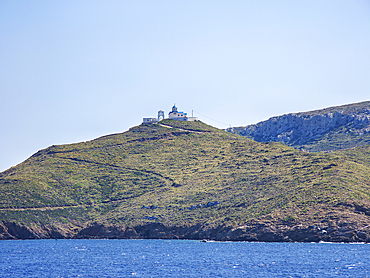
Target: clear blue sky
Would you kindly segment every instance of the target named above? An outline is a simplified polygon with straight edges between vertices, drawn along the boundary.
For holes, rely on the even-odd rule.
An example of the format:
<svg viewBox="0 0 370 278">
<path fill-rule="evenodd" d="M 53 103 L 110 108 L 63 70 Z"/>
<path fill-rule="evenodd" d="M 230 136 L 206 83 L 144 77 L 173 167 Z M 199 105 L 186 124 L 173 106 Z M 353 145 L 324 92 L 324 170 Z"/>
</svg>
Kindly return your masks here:
<svg viewBox="0 0 370 278">
<path fill-rule="evenodd" d="M 90 140 L 103 135 L 125 131 L 132 126 L 140 124 L 143 117 L 155 116 L 160 108 L 167 114 L 174 102 L 182 110 L 189 113 L 193 110 L 200 119 L 209 124 L 222 128 L 252 124 L 276 115 L 297 112 L 362 101 L 370 99 L 370 0 L 270 1 L 224 1 L 178 1 L 174 0 L 86 1 L 31 1 L 1 0 L 0 5 L 0 135 L 0 171 L 20 163 L 40 149 L 53 145 Z"/>
</svg>

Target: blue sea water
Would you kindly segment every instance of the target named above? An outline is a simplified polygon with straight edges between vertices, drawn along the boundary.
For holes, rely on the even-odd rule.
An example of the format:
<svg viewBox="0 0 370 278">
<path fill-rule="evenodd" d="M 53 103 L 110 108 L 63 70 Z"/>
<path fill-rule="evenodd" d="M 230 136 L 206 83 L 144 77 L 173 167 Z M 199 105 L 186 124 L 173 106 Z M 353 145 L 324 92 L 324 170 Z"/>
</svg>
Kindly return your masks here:
<svg viewBox="0 0 370 278">
<path fill-rule="evenodd" d="M 370 244 L 298 243 L 259 243 L 237 242 L 203 242 L 191 240 L 26 240 L 24 241 L 0 241 L 0 277 L 370 277 Z"/>
</svg>

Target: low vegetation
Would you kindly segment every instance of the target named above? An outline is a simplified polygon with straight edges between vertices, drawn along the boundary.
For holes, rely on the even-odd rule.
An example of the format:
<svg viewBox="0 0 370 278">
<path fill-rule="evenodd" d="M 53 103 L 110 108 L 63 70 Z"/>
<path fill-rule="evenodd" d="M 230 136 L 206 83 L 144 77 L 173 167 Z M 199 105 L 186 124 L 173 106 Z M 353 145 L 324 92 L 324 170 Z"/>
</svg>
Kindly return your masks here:
<svg viewBox="0 0 370 278">
<path fill-rule="evenodd" d="M 343 151 L 336 151 L 329 153 L 309 153 L 297 150 L 279 143 L 261 143 L 211 127 L 201 122 L 182 122 L 165 120 L 157 124 L 136 126 L 126 132 L 102 137 L 88 142 L 50 147 L 38 152 L 24 162 L 0 174 L 0 221 L 11 221 L 29 225 L 46 225 L 67 224 L 85 226 L 91 223 L 131 226 L 153 223 L 187 226 L 200 224 L 211 227 L 222 225 L 238 227 L 250 220 L 281 221 L 288 224 L 301 222 L 310 223 L 336 221 L 343 216 L 339 212 L 348 207 L 359 207 L 363 210 L 358 212 L 361 223 L 364 219 L 370 199 L 370 146 Z"/>
</svg>

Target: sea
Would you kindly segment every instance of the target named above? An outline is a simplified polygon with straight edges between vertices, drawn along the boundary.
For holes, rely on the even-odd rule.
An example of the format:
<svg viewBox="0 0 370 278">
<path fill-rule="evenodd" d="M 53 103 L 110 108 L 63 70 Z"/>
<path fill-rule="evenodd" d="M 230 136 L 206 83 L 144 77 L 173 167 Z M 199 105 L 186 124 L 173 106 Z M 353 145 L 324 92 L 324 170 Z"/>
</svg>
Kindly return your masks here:
<svg viewBox="0 0 370 278">
<path fill-rule="evenodd" d="M 240 242 L 204 242 L 193 240 L 93 240 L 36 240 L 0 241 L 0 277 L 171 277 L 370 277 L 370 244 L 318 243 L 262 243 Z"/>
</svg>

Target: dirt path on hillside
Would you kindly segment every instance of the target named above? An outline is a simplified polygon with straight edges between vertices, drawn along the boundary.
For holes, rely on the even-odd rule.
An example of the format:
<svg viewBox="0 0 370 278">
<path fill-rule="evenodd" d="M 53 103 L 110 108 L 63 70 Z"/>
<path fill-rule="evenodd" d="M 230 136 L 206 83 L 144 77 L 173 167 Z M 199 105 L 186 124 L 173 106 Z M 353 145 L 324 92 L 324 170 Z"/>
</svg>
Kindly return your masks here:
<svg viewBox="0 0 370 278">
<path fill-rule="evenodd" d="M 68 208 L 80 207 L 84 205 L 74 205 L 72 206 L 54 206 L 52 207 L 48 206 L 42 207 L 38 207 L 20 208 L 1 208 L 0 211 L 17 211 L 34 210 L 44 211 L 49 210 L 54 210 Z M 86 205 L 85 207 L 92 206 L 90 205 Z"/>
<path fill-rule="evenodd" d="M 0 211 L 23 211 L 28 210 L 41 211 L 52 210 L 74 208 L 82 207 L 85 208 L 100 206 L 104 206 L 104 205 L 117 203 L 127 200 L 125 199 L 119 199 L 121 200 L 109 201 L 105 201 L 100 203 L 90 204 L 71 205 L 61 206 L 53 206 L 35 207 L 15 208 L 0 208 Z"/>
<path fill-rule="evenodd" d="M 192 132 L 192 133 L 196 133 L 201 134 L 208 133 L 210 132 L 204 132 L 191 130 L 179 128 L 175 127 L 175 128 L 181 131 Z M 171 129 L 174 128 L 174 127 L 165 125 L 163 124 L 159 124 L 160 126 Z"/>
</svg>

